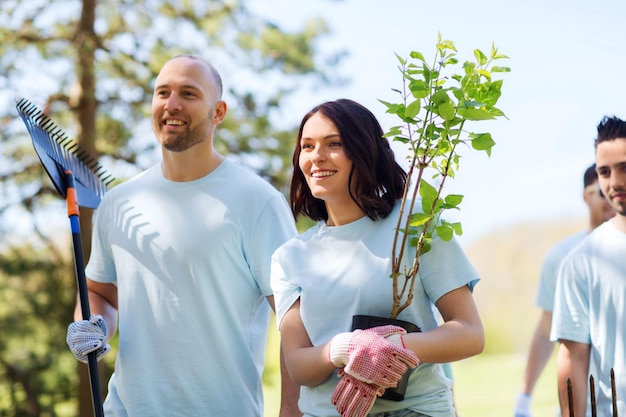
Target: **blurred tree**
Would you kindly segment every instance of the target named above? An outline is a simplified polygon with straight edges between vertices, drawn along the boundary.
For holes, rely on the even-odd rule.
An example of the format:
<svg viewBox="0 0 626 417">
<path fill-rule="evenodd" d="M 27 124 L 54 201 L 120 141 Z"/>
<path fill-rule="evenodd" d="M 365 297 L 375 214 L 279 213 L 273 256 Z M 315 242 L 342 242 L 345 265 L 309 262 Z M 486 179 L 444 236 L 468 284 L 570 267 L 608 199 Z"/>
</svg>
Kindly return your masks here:
<svg viewBox="0 0 626 417">
<path fill-rule="evenodd" d="M 337 75 L 328 75 L 345 53 L 340 51 L 329 56 L 319 56 L 315 43 L 329 31 L 323 19 L 310 19 L 300 30 L 288 32 L 266 18 L 254 14 L 244 0 L 183 0 L 176 2 L 161 0 L 4 0 L 0 3 L 0 236 L 5 243 L 20 227 L 38 236 L 15 246 L 0 245 L 0 326 L 0 416 L 75 415 L 76 411 L 66 412 L 78 385 L 81 389 L 79 416 L 92 415 L 88 380 L 83 366 L 80 385 L 75 376 L 73 358 L 64 345 L 65 328 L 72 316 L 75 288 L 69 240 L 62 247 L 54 236 L 69 234 L 69 229 L 59 229 L 55 213 L 64 213 L 64 204 L 39 163 L 23 124 L 15 117 L 14 100 L 24 96 L 39 107 L 78 144 L 121 180 L 154 163 L 158 155 L 149 120 L 152 82 L 163 62 L 180 53 L 198 54 L 212 62 L 223 75 L 230 115 L 219 128 L 217 148 L 253 168 L 284 192 L 288 174 L 295 127 L 279 124 L 281 106 L 297 91 L 342 82 Z M 90 251 L 91 211 L 82 207 L 80 221 L 86 260 Z"/>
<path fill-rule="evenodd" d="M 56 410 L 69 407 L 76 396 L 77 379 L 75 361 L 72 355 L 58 354 L 66 349 L 63 335 L 67 326 L 68 314 L 75 302 L 75 296 L 67 284 L 67 278 L 71 273 L 67 257 L 53 245 L 42 245 L 20 244 L 19 246 L 5 247 L 0 256 L 1 271 L 0 276 L 0 326 L 2 330 L 0 340 L 0 416 L 57 416 Z"/>
</svg>

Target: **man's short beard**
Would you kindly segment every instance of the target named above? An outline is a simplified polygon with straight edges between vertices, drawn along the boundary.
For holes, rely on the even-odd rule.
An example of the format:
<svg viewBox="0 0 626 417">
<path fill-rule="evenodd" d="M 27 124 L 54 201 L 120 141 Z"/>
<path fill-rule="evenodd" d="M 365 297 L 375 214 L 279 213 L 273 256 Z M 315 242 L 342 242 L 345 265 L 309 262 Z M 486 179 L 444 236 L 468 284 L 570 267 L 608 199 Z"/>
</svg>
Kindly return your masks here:
<svg viewBox="0 0 626 417">
<path fill-rule="evenodd" d="M 174 152 L 183 152 L 196 145 L 203 142 L 208 139 L 211 127 L 212 114 L 212 110 L 205 121 L 204 120 L 194 128 L 185 133 L 178 135 L 171 140 L 168 140 L 163 143 L 163 147 L 169 151 Z"/>
<path fill-rule="evenodd" d="M 173 140 L 169 140 L 163 144 L 164 148 L 172 152 L 182 152 L 206 140 L 206 136 L 195 135 L 192 130 L 189 134 L 181 135 L 176 136 Z"/>
</svg>

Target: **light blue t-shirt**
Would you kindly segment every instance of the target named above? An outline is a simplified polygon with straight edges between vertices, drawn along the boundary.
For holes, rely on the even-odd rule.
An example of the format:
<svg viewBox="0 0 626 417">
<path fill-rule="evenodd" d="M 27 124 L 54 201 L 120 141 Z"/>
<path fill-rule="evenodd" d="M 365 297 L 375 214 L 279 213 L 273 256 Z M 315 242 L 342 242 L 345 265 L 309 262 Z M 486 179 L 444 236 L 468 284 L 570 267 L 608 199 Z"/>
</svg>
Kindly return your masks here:
<svg viewBox="0 0 626 417">
<path fill-rule="evenodd" d="M 346 225 L 330 227 L 321 222 L 304 233 L 281 246 L 273 255 L 271 281 L 274 292 L 278 324 L 296 300 L 300 297 L 300 312 L 303 323 L 314 346 L 326 343 L 338 333 L 351 330 L 352 316 L 358 314 L 389 317 L 392 299 L 391 262 L 392 241 L 399 210 L 398 204 L 387 218 L 377 221 L 365 217 Z M 435 238 L 431 251 L 420 257 L 420 273 L 415 285 L 413 303 L 398 318 L 415 324 L 424 332 L 439 326 L 431 305 L 450 291 L 465 285 L 473 288 L 479 277 L 455 238 L 448 243 Z M 378 398 L 371 413 L 409 408 L 433 417 L 454 416 L 450 386 L 451 382 L 445 377 L 441 364 L 422 364 L 411 373 L 405 399 L 401 403 Z M 337 411 L 329 400 L 339 379 L 335 373 L 325 382 L 315 387 L 301 387 L 299 409 L 307 416 L 338 416 Z"/>
<path fill-rule="evenodd" d="M 546 311 L 552 312 L 554 304 L 557 277 L 561 263 L 568 253 L 582 241 L 586 237 L 589 232 L 585 230 L 569 236 L 560 241 L 550 248 L 546 256 L 542 266 L 538 290 L 536 298 L 536 305 Z"/>
<path fill-rule="evenodd" d="M 626 235 L 615 227 L 612 219 L 593 230 L 564 260 L 559 272 L 551 332 L 551 340 L 556 341 L 562 339 L 591 345 L 590 354 L 590 369 L 594 377 L 598 417 L 610 417 L 612 414 L 610 374 L 612 368 L 615 373 L 618 411 L 618 415 L 626 415 Z"/>
<path fill-rule="evenodd" d="M 269 279 L 271 254 L 278 246 L 296 233 L 292 215 L 282 194 L 251 171 L 226 158 L 210 175 L 191 182 L 171 182 L 163 177 L 160 166 L 156 166 L 108 192 L 97 211 L 91 253 L 86 275 L 93 280 L 117 285 L 119 302 L 119 342 L 114 373 L 109 383 L 109 393 L 105 401 L 106 417 L 148 416 L 152 417 L 197 416 L 263 416 L 262 373 L 270 308 L 265 297 L 272 294 Z"/>
</svg>

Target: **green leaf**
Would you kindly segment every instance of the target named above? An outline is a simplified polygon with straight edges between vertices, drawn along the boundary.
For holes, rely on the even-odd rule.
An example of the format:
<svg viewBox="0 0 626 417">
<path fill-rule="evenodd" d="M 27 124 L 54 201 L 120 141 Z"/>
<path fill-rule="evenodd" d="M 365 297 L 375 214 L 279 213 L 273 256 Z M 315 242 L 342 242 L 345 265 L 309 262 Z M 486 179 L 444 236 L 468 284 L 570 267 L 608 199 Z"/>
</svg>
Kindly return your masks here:
<svg viewBox="0 0 626 417">
<path fill-rule="evenodd" d="M 463 64 L 463 68 L 466 75 L 474 73 L 476 65 L 477 64 L 467 61 Z"/>
<path fill-rule="evenodd" d="M 399 117 L 403 117 L 405 110 L 405 106 L 402 104 L 389 103 L 383 102 L 387 107 L 387 112 L 385 113 L 398 115 Z"/>
<path fill-rule="evenodd" d="M 406 60 L 402 57 L 396 53 L 394 52 L 395 55 L 399 62 L 400 62 L 401 66 L 404 66 L 406 64 Z"/>
<path fill-rule="evenodd" d="M 490 133 L 483 133 L 479 134 L 471 134 L 471 140 L 472 148 L 481 151 L 485 151 L 490 157 L 491 153 L 491 149 L 495 144 L 492 138 Z"/>
<path fill-rule="evenodd" d="M 436 105 L 438 105 L 445 102 L 449 102 L 451 100 L 450 99 L 445 90 L 439 90 L 433 94 L 431 98 L 431 102 Z"/>
<path fill-rule="evenodd" d="M 420 182 L 420 196 L 423 198 L 427 198 L 431 200 L 433 200 L 438 197 L 437 196 L 437 189 L 431 185 L 423 179 L 421 179 Z"/>
<path fill-rule="evenodd" d="M 453 229 L 448 225 L 445 224 L 438 226 L 435 229 L 438 237 L 440 237 L 443 241 L 447 241 L 446 242 L 451 240 L 454 234 L 454 233 Z"/>
<path fill-rule="evenodd" d="M 491 74 L 488 70 L 482 69 L 478 69 L 476 72 L 480 75 L 484 76 L 487 80 L 491 80 Z"/>
<path fill-rule="evenodd" d="M 439 110 L 439 114 L 443 119 L 447 121 L 452 120 L 454 119 L 456 114 L 455 111 L 454 105 L 450 102 L 446 102 L 439 105 L 438 110 Z"/>
<path fill-rule="evenodd" d="M 416 99 L 420 99 L 428 97 L 429 93 L 430 93 L 430 89 L 427 83 L 423 80 L 415 80 L 410 82 L 408 86 L 412 94 Z"/>
<path fill-rule="evenodd" d="M 474 50 L 474 55 L 479 65 L 484 65 L 487 63 L 488 59 L 486 55 L 481 51 L 479 49 L 475 49 L 477 50 Z"/>
<path fill-rule="evenodd" d="M 464 196 L 463 195 L 455 194 L 451 194 L 446 196 L 444 201 L 447 206 L 451 206 L 448 208 L 458 207 L 458 205 L 460 205 L 462 201 Z"/>
<path fill-rule="evenodd" d="M 495 115 L 494 115 L 488 111 L 480 109 L 463 107 L 458 109 L 458 114 L 468 120 L 478 121 L 481 120 L 488 120 L 495 119 Z"/>
<path fill-rule="evenodd" d="M 454 231 L 457 236 L 461 236 L 463 232 L 461 223 L 459 222 L 454 222 L 456 223 L 451 223 L 450 225 Z"/>
<path fill-rule="evenodd" d="M 406 107 L 405 112 L 405 117 L 413 118 L 419 114 L 421 107 L 421 103 L 419 99 L 415 100 Z"/>
<path fill-rule="evenodd" d="M 391 136 L 398 135 L 402 133 L 402 126 L 392 126 L 385 135 L 386 136 Z"/>
<path fill-rule="evenodd" d="M 506 73 L 511 72 L 511 68 L 510 67 L 494 66 L 491 68 L 491 72 L 494 73 Z"/>
<path fill-rule="evenodd" d="M 426 84 L 428 86 L 430 85 L 430 81 L 437 76 L 434 74 L 426 64 L 424 64 L 423 69 L 423 77 Z M 429 93 L 430 91 L 430 87 L 428 87 L 429 89 Z"/>
<path fill-rule="evenodd" d="M 431 250 L 432 246 L 432 237 L 428 236 L 430 235 L 426 233 L 422 240 L 422 248 L 419 252 L 420 255 L 427 253 Z M 417 246 L 418 241 L 418 237 L 415 237 L 410 240 L 410 246 L 415 247 Z"/>
<path fill-rule="evenodd" d="M 495 115 L 493 116 L 500 117 L 505 117 L 506 119 L 506 116 L 500 109 L 493 107 L 491 109 L 490 107 L 490 112 Z"/>
<path fill-rule="evenodd" d="M 442 50 L 447 49 L 457 52 L 457 50 L 455 47 L 453 42 L 449 40 L 444 40 L 440 42 L 439 43 L 438 47 Z"/>
<path fill-rule="evenodd" d="M 425 59 L 421 52 L 416 51 L 412 51 L 410 54 L 411 58 L 420 60 L 421 61 L 425 62 Z"/>
<path fill-rule="evenodd" d="M 433 216 L 423 213 L 413 213 L 411 217 L 410 226 L 413 227 L 417 227 L 422 226 L 429 221 L 432 217 Z"/>
<path fill-rule="evenodd" d="M 386 101 L 379 99 L 377 100 L 381 103 L 388 109 L 395 105 L 395 104 L 390 103 Z"/>
<path fill-rule="evenodd" d="M 395 136 L 394 138 L 393 136 L 393 141 L 396 141 L 401 143 L 406 144 L 410 142 L 410 139 L 404 136 Z"/>
<path fill-rule="evenodd" d="M 439 197 L 436 189 L 426 181 L 423 179 L 421 179 L 419 185 L 419 193 L 422 200 L 422 208 L 425 213 L 430 213 L 435 203 L 435 200 Z"/>
</svg>

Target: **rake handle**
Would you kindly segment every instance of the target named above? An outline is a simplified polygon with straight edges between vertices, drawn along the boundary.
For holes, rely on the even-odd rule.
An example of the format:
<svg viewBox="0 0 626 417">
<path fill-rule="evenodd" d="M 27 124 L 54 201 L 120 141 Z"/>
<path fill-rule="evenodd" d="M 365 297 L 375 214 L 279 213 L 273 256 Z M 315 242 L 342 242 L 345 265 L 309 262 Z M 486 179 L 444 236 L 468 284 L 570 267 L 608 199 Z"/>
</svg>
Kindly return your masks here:
<svg viewBox="0 0 626 417">
<path fill-rule="evenodd" d="M 90 310 L 88 292 L 85 273 L 85 269 L 79 219 L 79 208 L 73 175 L 70 170 L 65 170 L 66 190 L 66 200 L 72 235 L 74 255 L 76 279 L 77 282 L 82 318 L 88 321 L 91 315 Z M 101 390 L 98 370 L 97 355 L 95 351 L 88 354 L 88 368 L 90 380 L 92 398 L 95 417 L 104 417 Z"/>
</svg>

